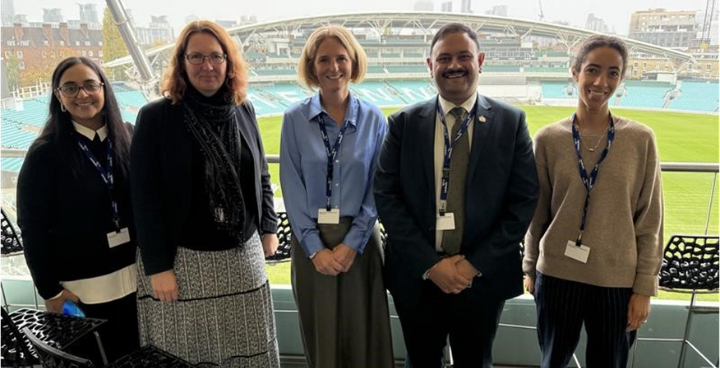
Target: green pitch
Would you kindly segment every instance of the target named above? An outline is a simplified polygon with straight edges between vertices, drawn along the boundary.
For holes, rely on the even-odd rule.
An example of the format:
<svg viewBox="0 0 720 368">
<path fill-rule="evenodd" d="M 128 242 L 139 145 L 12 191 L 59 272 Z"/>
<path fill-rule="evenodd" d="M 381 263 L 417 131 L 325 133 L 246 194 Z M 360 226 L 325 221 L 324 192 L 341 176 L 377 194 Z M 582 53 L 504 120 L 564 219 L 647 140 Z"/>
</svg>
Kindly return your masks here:
<svg viewBox="0 0 720 368">
<path fill-rule="evenodd" d="M 662 162 L 693 162 L 718 163 L 718 116 L 709 115 L 648 111 L 613 109 L 613 113 L 642 123 L 652 128 L 656 135 Z M 698 173 L 663 173 L 663 185 L 665 204 L 665 237 L 675 234 L 703 234 L 707 223 L 709 234 L 718 234 L 718 199 L 720 182 L 716 184 L 713 204 L 710 210 L 710 220 L 706 218 L 714 178 L 714 174 Z M 553 123 L 571 115 L 575 108 L 557 107 L 520 106 L 526 113 L 531 136 L 541 127 Z M 280 136 L 282 116 L 259 118 L 260 129 L 267 154 L 279 154 Z M 266 267 L 272 284 L 290 284 L 289 262 Z M 279 165 L 270 164 L 270 170 L 273 182 L 279 186 Z M 661 298 L 672 299 L 688 299 L 690 295 L 661 293 Z M 699 296 L 701 300 L 719 301 L 717 294 Z M 387 116 L 399 109 L 382 109 Z M 283 196 L 279 189 L 275 196 Z"/>
</svg>

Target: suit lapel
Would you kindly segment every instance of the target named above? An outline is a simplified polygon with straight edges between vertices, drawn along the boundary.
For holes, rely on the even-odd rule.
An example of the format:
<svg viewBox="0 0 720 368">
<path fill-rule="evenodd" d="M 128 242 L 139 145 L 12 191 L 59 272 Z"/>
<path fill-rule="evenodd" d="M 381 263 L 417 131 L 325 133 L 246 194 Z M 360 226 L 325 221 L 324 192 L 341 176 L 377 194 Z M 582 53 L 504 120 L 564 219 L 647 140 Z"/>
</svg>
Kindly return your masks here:
<svg viewBox="0 0 720 368">
<path fill-rule="evenodd" d="M 432 188 L 432 193 L 435 193 L 435 183 L 434 176 L 435 126 L 436 122 L 435 105 L 437 98 L 430 100 L 424 104 L 419 112 L 417 124 L 420 140 L 419 145 L 422 164 L 425 170 L 425 176 L 429 188 Z"/>
<path fill-rule="evenodd" d="M 474 174 L 482 156 L 482 152 L 486 146 L 488 133 L 494 123 L 494 114 L 489 103 L 482 95 L 479 95 L 476 103 L 476 115 L 473 124 L 473 139 L 469 162 L 468 161 L 469 168 L 466 187 L 470 187 L 468 184 L 472 182 Z"/>
</svg>

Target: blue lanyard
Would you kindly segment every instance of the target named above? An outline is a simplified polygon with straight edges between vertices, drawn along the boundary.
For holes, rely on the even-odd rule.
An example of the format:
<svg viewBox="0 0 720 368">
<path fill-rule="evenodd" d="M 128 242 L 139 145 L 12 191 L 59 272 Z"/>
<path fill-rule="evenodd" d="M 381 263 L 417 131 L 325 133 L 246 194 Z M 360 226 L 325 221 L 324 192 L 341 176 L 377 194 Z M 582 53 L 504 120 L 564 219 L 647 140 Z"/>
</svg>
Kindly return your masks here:
<svg viewBox="0 0 720 368">
<path fill-rule="evenodd" d="M 107 146 L 107 166 L 104 168 L 89 149 L 78 137 L 77 142 L 81 150 L 97 170 L 107 187 L 110 196 L 112 219 L 116 228 L 116 232 L 120 232 L 120 219 L 117 202 L 114 197 L 113 192 L 114 186 L 113 163 L 113 148 L 111 140 L 106 138 Z"/>
<path fill-rule="evenodd" d="M 327 165 L 326 192 L 326 207 L 327 211 L 331 211 L 332 186 L 334 171 L 334 162 L 337 156 L 340 146 L 345 134 L 345 132 L 349 124 L 348 120 L 345 121 L 342 128 L 341 128 L 336 140 L 334 146 L 330 147 L 330 142 L 324 122 L 323 113 L 318 114 L 318 120 L 322 138 L 324 142 L 326 153 L 328 158 Z"/>
<path fill-rule="evenodd" d="M 441 184 L 440 201 L 439 215 L 443 216 L 445 215 L 447 203 L 447 197 L 450 179 L 449 176 L 453 150 L 456 144 L 468 129 L 470 122 L 474 120 L 476 110 L 475 106 L 466 117 L 451 144 L 444 113 L 438 99 L 436 106 L 436 110 L 443 126 L 444 138 L 443 164 Z M 454 124 L 458 124 L 457 120 Z"/>
<path fill-rule="evenodd" d="M 575 150 L 578 160 L 578 166 L 581 180 L 586 189 L 586 198 L 584 203 L 583 212 L 580 228 L 580 233 L 576 241 L 577 246 L 582 246 L 582 236 L 585 229 L 586 222 L 591 189 L 592 190 L 597 182 L 599 168 L 601 164 L 607 156 L 615 136 L 614 122 L 610 113 L 608 115 L 609 122 L 609 126 L 607 134 L 607 143 L 598 161 L 589 175 L 587 173 L 585 165 L 581 156 L 580 149 L 581 140 L 579 132 L 577 128 L 577 118 L 576 114 L 573 114 L 572 119 L 572 132 Z"/>
</svg>

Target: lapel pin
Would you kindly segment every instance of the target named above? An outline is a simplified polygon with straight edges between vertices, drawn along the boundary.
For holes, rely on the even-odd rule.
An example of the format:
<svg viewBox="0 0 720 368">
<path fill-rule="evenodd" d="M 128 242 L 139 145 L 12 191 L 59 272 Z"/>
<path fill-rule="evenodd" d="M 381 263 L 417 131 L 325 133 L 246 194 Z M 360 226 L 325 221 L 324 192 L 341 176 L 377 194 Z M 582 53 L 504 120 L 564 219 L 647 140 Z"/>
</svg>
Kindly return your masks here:
<svg viewBox="0 0 720 368">
<path fill-rule="evenodd" d="M 484 123 L 486 122 L 486 118 L 482 115 L 481 114 L 478 118 L 479 122 Z"/>
</svg>

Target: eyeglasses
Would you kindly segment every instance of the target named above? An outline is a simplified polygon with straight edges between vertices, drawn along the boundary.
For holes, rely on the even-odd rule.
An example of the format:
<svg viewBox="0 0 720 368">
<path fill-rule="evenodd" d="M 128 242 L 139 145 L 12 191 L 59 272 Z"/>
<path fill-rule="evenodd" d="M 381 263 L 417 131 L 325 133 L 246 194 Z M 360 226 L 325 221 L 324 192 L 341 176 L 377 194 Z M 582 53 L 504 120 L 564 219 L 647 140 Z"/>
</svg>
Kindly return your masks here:
<svg viewBox="0 0 720 368">
<path fill-rule="evenodd" d="M 90 83 L 86 83 L 82 85 L 68 84 L 56 88 L 56 90 L 61 92 L 65 97 L 76 97 L 82 88 L 87 94 L 92 95 L 99 93 L 104 85 L 104 83 L 100 82 L 94 82 Z"/>
<path fill-rule="evenodd" d="M 208 55 L 204 55 L 199 53 L 192 53 L 190 54 L 186 54 L 185 57 L 190 64 L 199 65 L 204 63 L 205 59 L 207 59 L 214 65 L 220 65 L 226 60 L 227 56 L 226 54 L 214 53 Z"/>
</svg>

